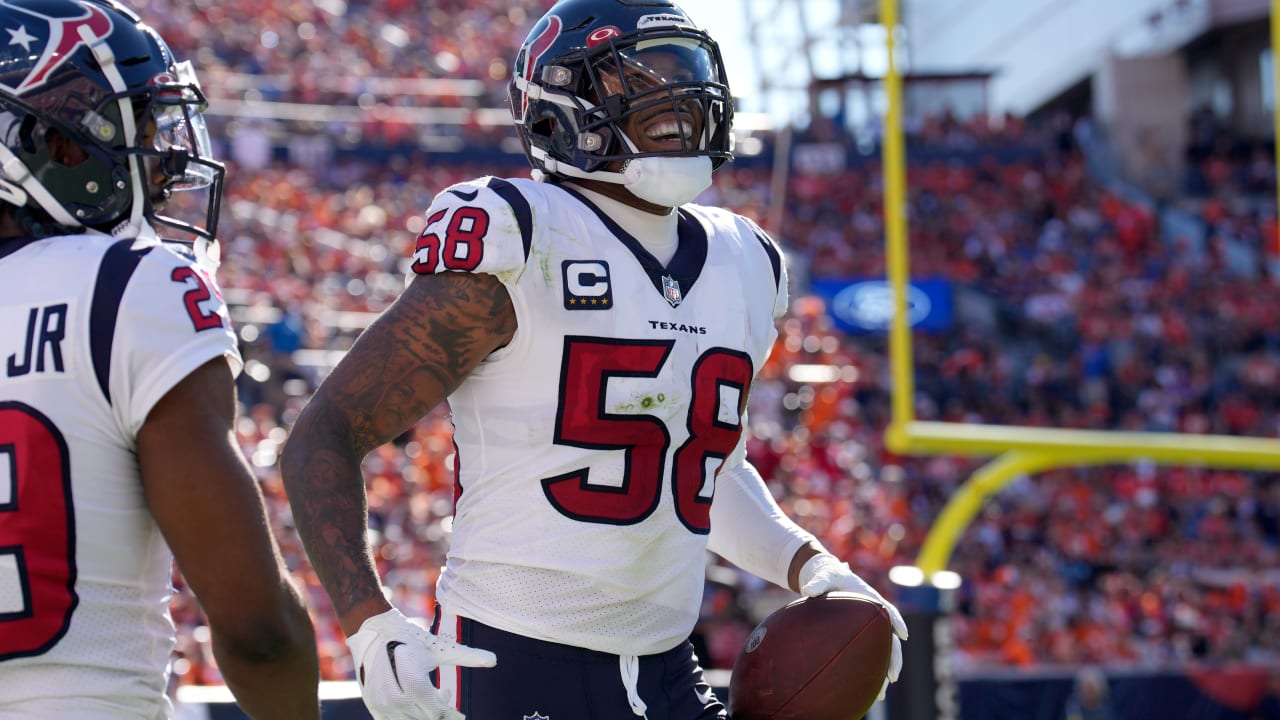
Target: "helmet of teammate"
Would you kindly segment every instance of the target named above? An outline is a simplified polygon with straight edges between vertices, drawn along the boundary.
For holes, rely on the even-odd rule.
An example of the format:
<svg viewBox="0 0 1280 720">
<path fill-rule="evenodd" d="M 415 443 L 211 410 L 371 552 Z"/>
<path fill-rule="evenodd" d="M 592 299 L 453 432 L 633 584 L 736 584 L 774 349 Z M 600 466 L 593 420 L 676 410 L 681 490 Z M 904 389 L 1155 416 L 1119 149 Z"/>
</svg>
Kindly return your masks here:
<svg viewBox="0 0 1280 720">
<path fill-rule="evenodd" d="M 612 163 L 656 156 L 708 157 L 715 169 L 732 158 L 732 101 L 720 50 L 716 42 L 672 2 L 657 0 L 560 0 L 535 24 L 516 56 L 509 96 L 514 121 L 532 167 L 546 175 L 604 179 L 617 183 L 618 173 L 604 171 Z M 686 113 L 691 102 L 701 107 L 700 133 L 681 132 L 681 147 L 642 153 L 622 129 L 628 118 L 669 110 Z"/>
<path fill-rule="evenodd" d="M 213 157 L 202 112 L 207 103 L 189 62 L 177 63 L 165 41 L 133 12 L 112 0 L 0 0 L 0 26 L 8 32 L 9 42 L 0 44 L 0 200 L 12 206 L 12 215 L 27 233 L 38 236 L 81 231 L 87 228 L 123 236 L 142 232 L 146 223 L 167 225 L 202 239 L 214 238 L 225 170 Z M 158 215 L 173 191 L 206 188 L 203 225 Z M 85 159 L 69 163 L 57 146 L 69 140 L 82 150 Z"/>
</svg>

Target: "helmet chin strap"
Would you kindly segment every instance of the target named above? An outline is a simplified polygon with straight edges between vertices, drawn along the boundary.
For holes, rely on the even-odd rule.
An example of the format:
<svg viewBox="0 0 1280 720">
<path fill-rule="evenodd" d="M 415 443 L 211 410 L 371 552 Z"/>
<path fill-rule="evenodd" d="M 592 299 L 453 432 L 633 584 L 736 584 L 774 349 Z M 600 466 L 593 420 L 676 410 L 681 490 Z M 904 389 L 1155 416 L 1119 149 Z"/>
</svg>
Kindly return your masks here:
<svg viewBox="0 0 1280 720">
<path fill-rule="evenodd" d="M 626 179 L 624 186 L 636 197 L 656 205 L 673 208 L 690 202 L 711 185 L 713 168 L 710 156 L 691 156 L 638 157 L 627 161 L 622 168 L 622 174 Z M 620 133 L 623 141 L 633 153 L 638 153 L 639 149 L 626 133 Z"/>
<path fill-rule="evenodd" d="M 541 149 L 533 148 L 533 155 L 542 161 L 547 172 L 556 173 L 575 178 L 596 180 L 621 185 L 637 198 L 661 207 L 674 208 L 692 201 L 711 185 L 713 169 L 711 159 L 706 156 L 640 157 L 627 160 L 620 172 L 610 171 L 586 172 L 570 164 L 558 162 Z M 622 139 L 634 153 L 639 149 L 623 134 Z"/>
</svg>

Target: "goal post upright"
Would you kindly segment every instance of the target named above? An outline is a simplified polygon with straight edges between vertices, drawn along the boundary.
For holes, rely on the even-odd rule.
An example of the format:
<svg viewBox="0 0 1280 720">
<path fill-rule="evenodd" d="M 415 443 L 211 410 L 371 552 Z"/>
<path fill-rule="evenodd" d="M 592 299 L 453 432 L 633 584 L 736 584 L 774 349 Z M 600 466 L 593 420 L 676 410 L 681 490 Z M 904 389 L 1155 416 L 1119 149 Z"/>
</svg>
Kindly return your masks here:
<svg viewBox="0 0 1280 720">
<path fill-rule="evenodd" d="M 949 499 L 924 541 L 916 563 L 926 578 L 946 569 L 956 542 L 985 501 L 1015 478 L 1060 467 L 1115 464 L 1144 460 L 1164 465 L 1263 470 L 1280 470 L 1280 439 L 1239 436 L 1093 430 L 918 421 L 914 417 L 914 369 L 911 331 L 905 304 L 910 277 L 908 248 L 905 139 L 903 132 L 903 83 L 897 55 L 899 0 L 879 0 L 879 19 L 886 32 L 887 70 L 883 80 L 888 105 L 883 120 L 882 168 L 884 191 L 883 213 L 887 276 L 894 308 L 888 329 L 892 416 L 883 439 L 888 450 L 900 455 L 958 455 L 995 458 L 977 470 Z M 1273 13 L 1273 46 L 1280 41 L 1280 13 Z M 1272 0 L 1273 9 L 1280 6 L 1280 0 Z"/>
<path fill-rule="evenodd" d="M 906 304 L 906 288 L 908 284 L 906 166 L 902 116 L 903 104 L 902 80 L 897 60 L 898 0 L 879 0 L 880 19 L 885 28 L 885 45 L 887 57 L 887 69 L 883 80 L 887 102 L 883 126 L 882 167 L 883 198 L 882 207 L 886 247 L 886 266 L 891 289 L 894 317 L 889 328 L 890 366 L 893 391 L 891 396 L 892 410 L 891 434 L 914 418 L 913 398 L 914 385 L 911 335 L 903 311 Z"/>
</svg>

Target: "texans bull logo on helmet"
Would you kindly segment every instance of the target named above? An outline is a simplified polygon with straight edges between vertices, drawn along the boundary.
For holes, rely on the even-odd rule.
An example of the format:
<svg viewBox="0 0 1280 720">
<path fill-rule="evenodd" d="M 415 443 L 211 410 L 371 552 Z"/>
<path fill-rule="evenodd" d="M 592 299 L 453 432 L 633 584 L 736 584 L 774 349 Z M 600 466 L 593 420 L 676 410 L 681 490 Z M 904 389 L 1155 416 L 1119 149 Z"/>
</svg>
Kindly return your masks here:
<svg viewBox="0 0 1280 720">
<path fill-rule="evenodd" d="M 14 10 L 21 16 L 30 18 L 30 22 L 23 22 L 15 27 L 7 26 L 3 28 L 8 38 L 0 34 L 1 56 L 22 53 L 26 58 L 38 53 L 38 58 L 22 78 L 0 77 L 0 84 L 18 94 L 22 94 L 47 82 L 54 71 L 70 57 L 79 46 L 107 38 L 113 27 L 111 18 L 100 8 L 89 6 L 85 7 L 86 12 L 76 17 L 61 17 L 47 15 L 0 0 L 0 6 Z"/>
<path fill-rule="evenodd" d="M 558 16 L 550 15 L 547 20 L 546 25 L 528 45 L 528 51 L 517 59 L 523 62 L 523 67 L 517 69 L 517 73 L 523 76 L 526 81 L 532 81 L 534 69 L 543 55 L 560 35 L 562 24 Z M 528 99 L 526 95 L 522 100 L 521 111 L 522 118 L 528 109 Z M 538 32 L 537 27 L 533 32 Z"/>
</svg>

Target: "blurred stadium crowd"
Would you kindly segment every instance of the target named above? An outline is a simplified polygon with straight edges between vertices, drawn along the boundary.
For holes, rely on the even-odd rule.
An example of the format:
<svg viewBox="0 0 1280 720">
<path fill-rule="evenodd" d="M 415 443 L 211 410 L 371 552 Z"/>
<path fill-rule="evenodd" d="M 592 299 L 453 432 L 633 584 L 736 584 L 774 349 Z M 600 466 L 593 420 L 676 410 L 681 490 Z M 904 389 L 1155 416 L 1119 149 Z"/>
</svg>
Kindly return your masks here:
<svg viewBox="0 0 1280 720">
<path fill-rule="evenodd" d="M 1175 195 L 1153 202 L 1101 183 L 1089 168 L 1089 124 L 1058 117 L 1036 123 L 1007 117 L 999 126 L 944 117 L 913 119 L 908 144 L 930 151 L 911 167 L 909 208 L 912 275 L 947 278 L 973 300 L 951 331 L 916 335 L 917 415 L 923 419 L 1060 427 L 1276 436 L 1280 429 L 1280 298 L 1276 277 L 1275 166 L 1268 145 L 1255 146 L 1196 115 L 1187 173 Z M 388 110 L 502 107 L 510 55 L 546 0 L 324 0 L 267 3 L 246 0 L 152 0 L 137 3 L 183 57 L 194 58 L 215 107 L 257 101 L 365 107 L 361 116 L 258 122 L 214 116 L 231 168 L 223 211 L 221 284 L 234 308 L 248 366 L 239 386 L 245 409 L 238 435 L 262 482 L 289 565 L 301 580 L 316 616 L 325 679 L 350 679 L 351 666 L 339 629 L 293 531 L 275 460 L 291 421 L 330 362 L 403 287 L 405 263 L 431 197 L 452 182 L 483 174 L 524 173 L 522 158 L 507 168 L 438 158 L 424 149 L 370 160 L 342 153 L 311 159 L 295 139 L 318 136 L 335 148 L 410 145 L 424 127 Z M 952 567 L 962 575 L 957 658 L 968 667 L 1091 663 L 1159 667 L 1191 662 L 1280 664 L 1280 479 L 1275 474 L 1137 465 L 1055 470 L 1017 482 L 990 502 L 956 548 Z M 805 278 L 884 275 L 880 169 L 871 155 L 841 171 L 792 174 L 780 217 L 770 218 L 770 171 L 747 164 L 725 168 L 702 200 L 753 216 L 781 240 L 794 268 L 793 310 L 751 396 L 751 456 L 788 512 L 889 595 L 888 568 L 912 562 L 941 506 L 981 461 L 956 457 L 897 458 L 882 446 L 890 406 L 885 338 L 837 331 L 822 300 L 803 291 Z M 371 526 L 384 576 L 404 612 L 432 616 L 434 583 L 447 541 L 452 498 L 450 423 L 442 409 L 367 459 Z M 710 667 L 728 667 L 752 625 L 789 596 L 731 568 L 712 565 L 699 631 Z M 185 591 L 173 603 L 180 634 L 179 672 L 184 683 L 219 683 L 198 606 Z M 482 86 L 399 93 L 368 78 L 482 78 Z M 463 121 L 443 130 L 479 147 L 514 136 L 503 126 Z M 813 382 L 791 371 L 811 363 L 844 368 L 836 382 Z M 847 141 L 838 131 L 813 128 L 813 139 Z"/>
</svg>

